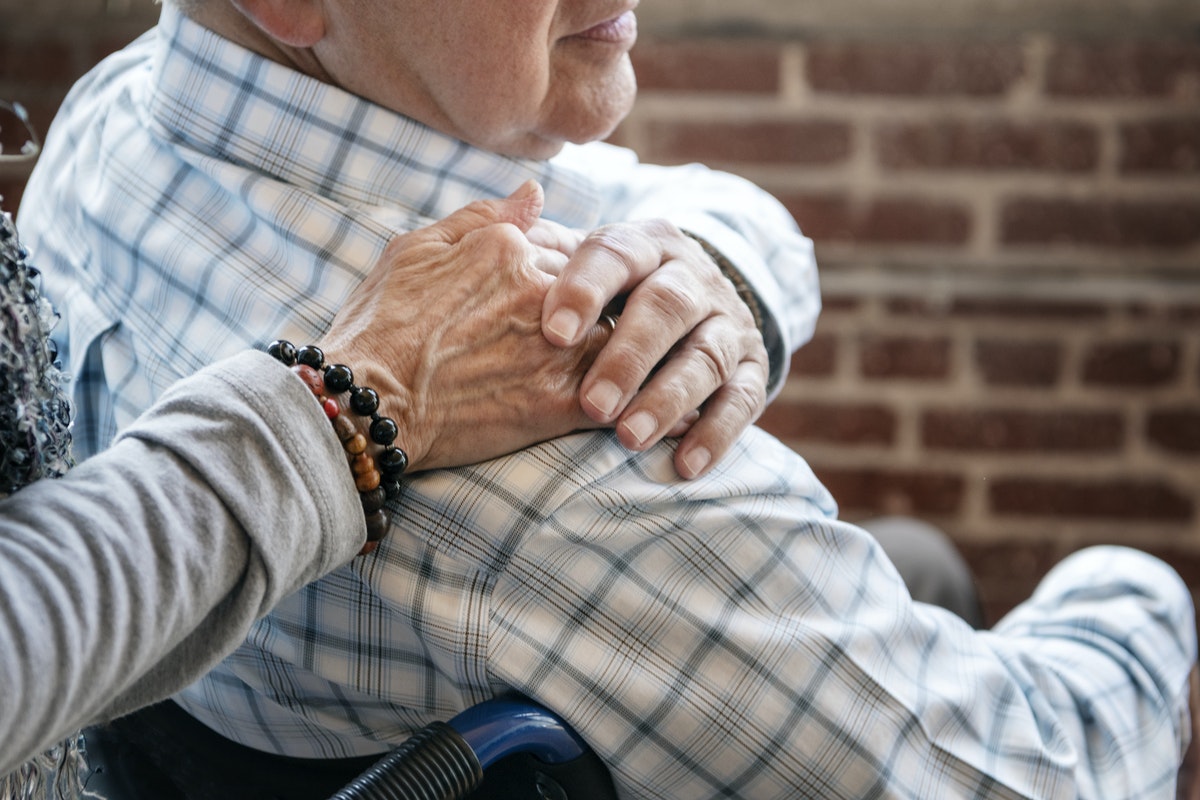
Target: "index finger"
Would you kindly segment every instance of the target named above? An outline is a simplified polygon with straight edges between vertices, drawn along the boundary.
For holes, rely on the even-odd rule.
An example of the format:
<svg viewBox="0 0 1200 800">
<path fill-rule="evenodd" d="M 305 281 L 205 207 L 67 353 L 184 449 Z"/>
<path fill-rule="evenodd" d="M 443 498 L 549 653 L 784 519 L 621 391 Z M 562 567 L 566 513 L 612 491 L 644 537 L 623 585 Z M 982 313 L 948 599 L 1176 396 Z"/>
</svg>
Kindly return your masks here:
<svg viewBox="0 0 1200 800">
<path fill-rule="evenodd" d="M 629 291 L 658 268 L 669 255 L 660 242 L 666 239 L 655 235 L 654 223 L 602 227 L 586 236 L 569 259 L 547 296 L 543 309 L 543 332 L 554 345 L 567 346 L 575 344 L 584 330 L 598 320 L 603 311 L 615 298 Z"/>
</svg>

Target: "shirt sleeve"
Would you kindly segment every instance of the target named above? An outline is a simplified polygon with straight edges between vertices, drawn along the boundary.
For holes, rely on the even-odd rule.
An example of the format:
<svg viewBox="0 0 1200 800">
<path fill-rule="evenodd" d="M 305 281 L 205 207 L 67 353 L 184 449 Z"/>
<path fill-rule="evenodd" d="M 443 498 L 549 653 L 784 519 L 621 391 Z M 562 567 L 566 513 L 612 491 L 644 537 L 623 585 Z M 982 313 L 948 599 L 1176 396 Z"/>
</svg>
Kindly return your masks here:
<svg viewBox="0 0 1200 800">
<path fill-rule="evenodd" d="M 628 473 L 616 470 L 554 511 L 544 533 L 530 540 L 497 587 L 490 663 L 498 679 L 549 706 L 569 721 L 610 766 L 619 789 L 629 796 L 784 798 L 1112 798 L 1148 800 L 1170 796 L 1187 738 L 1187 676 L 1197 654 L 1190 592 L 1168 566 L 1146 554 L 1123 548 L 1092 548 L 1068 559 L 1048 576 L 1035 595 L 992 631 L 978 632 L 947 610 L 912 602 L 897 572 L 867 532 L 833 518 L 811 471 L 767 438 L 750 432 L 739 442 L 733 465 L 686 486 L 669 478 L 669 453 L 638 455 Z"/>
<path fill-rule="evenodd" d="M 0 685 L 5 687 L 0 709 L 0 775 L 83 725 L 110 718 L 166 697 L 197 678 L 240 643 L 251 623 L 303 584 L 349 561 L 365 539 L 363 515 L 338 439 L 305 386 L 266 354 L 248 352 L 220 363 L 176 385 L 106 451 L 80 464 L 61 479 L 39 481 L 0 503 Z"/>
<path fill-rule="evenodd" d="M 1019 684 L 1034 686 L 1078 753 L 1077 777 L 1079 797 L 1114 798 L 1175 796 L 1169 789 L 1191 738 L 1187 679 L 1197 655 L 1194 612 L 1188 588 L 1171 568 L 1154 557 L 1129 548 L 1108 546 L 1088 548 L 1067 558 L 1048 574 L 1031 598 L 998 623 L 988 643 L 1004 661 Z"/>
<path fill-rule="evenodd" d="M 791 354 L 811 338 L 820 309 L 820 297 L 813 242 L 802 234 L 794 219 L 776 198 L 743 178 L 698 164 L 663 166 L 641 163 L 631 150 L 596 142 L 585 147 L 568 146 L 555 160 L 587 174 L 599 187 L 606 201 L 606 221 L 663 218 L 703 238 L 726 257 L 752 287 L 763 313 L 763 335 L 770 361 L 769 393 L 772 398 L 782 386 Z"/>
</svg>

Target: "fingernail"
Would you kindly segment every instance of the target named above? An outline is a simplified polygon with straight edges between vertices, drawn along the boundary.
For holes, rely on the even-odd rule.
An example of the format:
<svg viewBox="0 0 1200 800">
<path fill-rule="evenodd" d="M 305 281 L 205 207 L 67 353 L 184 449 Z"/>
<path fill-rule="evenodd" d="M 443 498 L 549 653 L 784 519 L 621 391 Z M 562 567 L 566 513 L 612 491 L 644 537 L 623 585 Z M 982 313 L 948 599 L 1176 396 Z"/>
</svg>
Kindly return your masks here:
<svg viewBox="0 0 1200 800">
<path fill-rule="evenodd" d="M 657 420 L 653 415 L 645 411 L 639 411 L 632 415 L 623 425 L 635 439 L 638 445 L 642 444 L 657 430 Z"/>
<path fill-rule="evenodd" d="M 614 384 L 608 381 L 598 381 L 591 389 L 586 396 L 587 401 L 592 405 L 603 415 L 607 417 L 614 413 L 621 398 L 620 389 Z"/>
<path fill-rule="evenodd" d="M 580 317 L 570 309 L 563 308 L 556 311 L 552 314 L 547 323 L 547 329 L 567 342 L 573 342 L 579 330 L 581 322 Z"/>
<path fill-rule="evenodd" d="M 686 455 L 683 460 L 685 468 L 691 473 L 684 477 L 694 477 L 700 474 L 707 467 L 711 460 L 711 454 L 708 449 L 701 447 L 697 447 Z"/>
</svg>

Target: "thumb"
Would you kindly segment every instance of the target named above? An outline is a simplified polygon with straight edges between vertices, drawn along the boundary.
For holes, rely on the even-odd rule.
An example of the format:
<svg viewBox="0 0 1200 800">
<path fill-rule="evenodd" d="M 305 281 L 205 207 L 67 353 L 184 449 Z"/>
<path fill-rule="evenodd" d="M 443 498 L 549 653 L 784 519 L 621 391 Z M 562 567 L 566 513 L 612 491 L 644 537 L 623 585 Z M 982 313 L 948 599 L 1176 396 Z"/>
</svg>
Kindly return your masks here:
<svg viewBox="0 0 1200 800">
<path fill-rule="evenodd" d="M 544 195 L 541 185 L 531 178 L 506 198 L 481 200 L 470 203 L 430 227 L 429 231 L 448 244 L 454 244 L 472 231 L 495 224 L 511 224 L 526 233 L 539 218 L 544 204 Z"/>
</svg>

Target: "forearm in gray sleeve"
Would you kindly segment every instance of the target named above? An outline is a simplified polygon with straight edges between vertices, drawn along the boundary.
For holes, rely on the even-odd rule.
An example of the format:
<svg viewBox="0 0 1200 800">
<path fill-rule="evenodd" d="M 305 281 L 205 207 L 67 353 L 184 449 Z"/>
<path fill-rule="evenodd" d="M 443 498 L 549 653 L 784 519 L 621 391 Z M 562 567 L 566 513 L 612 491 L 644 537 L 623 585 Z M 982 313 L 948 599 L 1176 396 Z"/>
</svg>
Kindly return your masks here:
<svg viewBox="0 0 1200 800">
<path fill-rule="evenodd" d="M 240 643 L 251 623 L 293 590 L 351 559 L 366 538 L 362 511 L 339 441 L 304 385 L 263 353 L 245 353 L 208 369 L 174 387 L 106 451 L 79 465 L 63 479 L 38 482 L 0 503 L 0 775 L 74 729 L 164 698 L 194 680 Z"/>
</svg>

